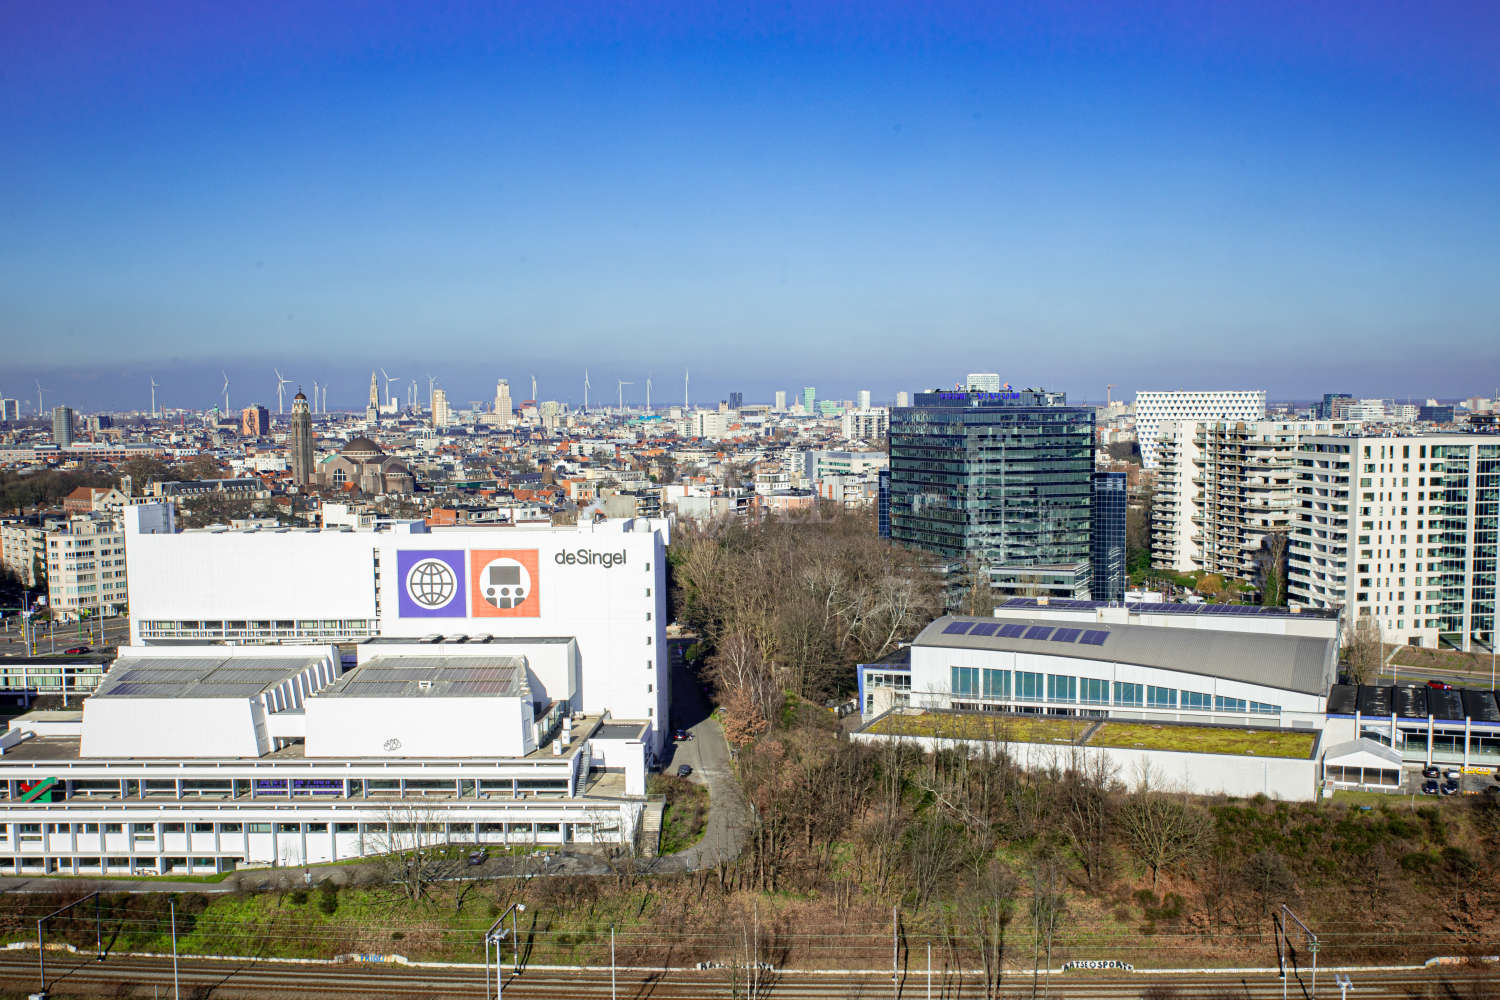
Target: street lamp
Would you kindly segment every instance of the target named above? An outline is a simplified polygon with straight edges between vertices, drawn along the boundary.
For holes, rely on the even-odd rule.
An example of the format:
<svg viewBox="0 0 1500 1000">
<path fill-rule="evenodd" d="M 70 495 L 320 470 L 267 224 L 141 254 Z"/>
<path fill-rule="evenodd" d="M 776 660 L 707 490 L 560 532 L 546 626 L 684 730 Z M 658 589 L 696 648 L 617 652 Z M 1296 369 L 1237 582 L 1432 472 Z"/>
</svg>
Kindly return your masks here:
<svg viewBox="0 0 1500 1000">
<path fill-rule="evenodd" d="M 517 931 L 517 914 L 526 910 L 525 904 L 517 902 L 513 904 L 497 918 L 485 934 L 487 982 L 487 999 L 489 995 L 488 987 L 489 949 L 492 943 L 495 949 L 495 968 L 496 996 L 497 1000 L 503 996 L 503 982 L 501 968 L 502 957 L 501 950 L 503 940 L 508 936 L 513 940 L 513 975 L 519 974 L 519 939 Z M 507 916 L 511 919 L 511 927 L 508 932 L 502 926 Z"/>
</svg>

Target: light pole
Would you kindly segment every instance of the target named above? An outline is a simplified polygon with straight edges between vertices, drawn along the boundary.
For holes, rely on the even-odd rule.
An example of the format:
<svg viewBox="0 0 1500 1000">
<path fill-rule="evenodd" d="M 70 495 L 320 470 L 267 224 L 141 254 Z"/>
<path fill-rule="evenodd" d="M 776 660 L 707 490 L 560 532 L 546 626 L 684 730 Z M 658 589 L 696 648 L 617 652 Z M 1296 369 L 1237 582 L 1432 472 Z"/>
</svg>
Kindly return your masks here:
<svg viewBox="0 0 1500 1000">
<path fill-rule="evenodd" d="M 519 975 L 519 938 L 517 930 L 517 914 L 526 910 L 525 904 L 517 902 L 513 904 L 500 915 L 485 934 L 487 981 L 487 997 L 488 995 L 488 979 L 489 945 L 494 944 L 495 950 L 496 1000 L 503 995 L 502 965 L 502 943 L 508 933 L 513 940 L 514 953 L 513 968 L 513 975 Z M 511 918 L 512 926 L 509 933 L 502 927 L 507 915 Z"/>
</svg>

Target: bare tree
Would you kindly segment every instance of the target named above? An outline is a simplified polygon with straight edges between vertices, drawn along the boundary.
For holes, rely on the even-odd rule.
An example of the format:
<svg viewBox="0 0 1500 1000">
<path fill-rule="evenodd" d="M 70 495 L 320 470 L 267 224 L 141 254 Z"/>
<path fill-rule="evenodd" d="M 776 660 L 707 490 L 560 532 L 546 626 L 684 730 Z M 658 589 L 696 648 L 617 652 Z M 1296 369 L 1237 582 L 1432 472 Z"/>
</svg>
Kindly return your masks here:
<svg viewBox="0 0 1500 1000">
<path fill-rule="evenodd" d="M 1288 537 L 1285 531 L 1275 531 L 1264 536 L 1261 543 L 1263 558 L 1262 604 L 1266 606 L 1278 606 L 1286 603 L 1286 581 Z"/>
<path fill-rule="evenodd" d="M 1031 897 L 1028 907 L 1032 921 L 1034 949 L 1033 964 L 1033 998 L 1037 993 L 1040 963 L 1044 955 L 1047 968 L 1051 968 L 1053 946 L 1056 934 L 1067 912 L 1063 873 L 1055 857 L 1043 853 L 1034 859 L 1029 874 Z"/>
<path fill-rule="evenodd" d="M 1120 809 L 1120 824 L 1131 851 L 1151 872 L 1153 892 L 1157 886 L 1161 872 L 1197 854 L 1207 839 L 1210 824 L 1206 816 L 1183 798 L 1144 786 L 1128 798 Z"/>
<path fill-rule="evenodd" d="M 984 977 L 984 1000 L 997 1000 L 1003 974 L 1006 932 L 1013 917 L 1018 880 L 1006 864 L 992 856 L 975 860 L 965 894 L 961 898 L 967 906 L 969 922 L 979 951 Z"/>
<path fill-rule="evenodd" d="M 1115 792 L 1117 785 L 1114 768 L 1103 753 L 1086 754 L 1081 748 L 1075 748 L 1069 779 L 1062 783 L 1062 826 L 1069 843 L 1083 870 L 1086 886 L 1090 892 L 1097 892 L 1108 882 L 1113 870 L 1113 833 L 1116 819 Z"/>
<path fill-rule="evenodd" d="M 419 802 L 397 802 L 380 811 L 381 827 L 368 841 L 378 855 L 376 869 L 381 881 L 397 888 L 405 898 L 413 902 L 425 900 L 435 884 L 455 877 L 463 872 L 465 863 L 465 847 L 449 842 L 447 828 L 436 809 Z"/>
<path fill-rule="evenodd" d="M 1372 615 L 1358 615 L 1346 628 L 1344 653 L 1346 658 L 1346 667 L 1351 682 L 1355 684 L 1368 684 L 1377 677 L 1383 665 L 1384 649 L 1382 630 L 1378 619 Z"/>
</svg>

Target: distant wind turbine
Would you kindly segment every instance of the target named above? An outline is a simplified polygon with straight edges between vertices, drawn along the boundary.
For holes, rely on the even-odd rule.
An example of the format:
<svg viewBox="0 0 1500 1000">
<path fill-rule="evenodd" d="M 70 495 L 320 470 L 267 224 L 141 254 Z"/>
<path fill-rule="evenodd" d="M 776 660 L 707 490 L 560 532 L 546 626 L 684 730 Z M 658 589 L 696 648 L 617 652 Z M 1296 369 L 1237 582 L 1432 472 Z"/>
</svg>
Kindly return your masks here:
<svg viewBox="0 0 1500 1000">
<path fill-rule="evenodd" d="M 689 409 L 689 373 L 687 369 L 685 369 L 684 376 L 684 410 Z"/>
<path fill-rule="evenodd" d="M 227 372 L 221 372 L 224 378 L 222 390 L 224 402 L 223 412 L 227 415 L 230 411 L 229 398 L 229 393 L 230 381 Z"/>
<path fill-rule="evenodd" d="M 617 380 L 617 387 L 619 395 L 619 409 L 622 414 L 626 411 L 623 402 L 623 388 L 628 385 L 634 385 L 632 381 Z"/>
<path fill-rule="evenodd" d="M 291 380 L 282 376 L 279 370 L 274 369 L 277 379 L 278 401 L 278 414 L 284 414 L 284 386 L 291 384 Z"/>
<path fill-rule="evenodd" d="M 531 374 L 530 378 L 531 382 L 531 398 L 534 404 L 537 400 L 537 380 L 535 374 Z"/>
<path fill-rule="evenodd" d="M 38 394 L 38 406 L 37 415 L 40 416 L 44 411 L 44 407 L 43 403 L 44 397 L 43 395 L 45 391 L 38 379 L 35 383 Z"/>
<path fill-rule="evenodd" d="M 385 369 L 381 368 L 380 371 L 386 382 L 386 409 L 393 410 L 394 406 L 390 390 L 390 386 L 394 383 L 398 383 L 400 379 L 388 375 Z"/>
<path fill-rule="evenodd" d="M 151 415 L 154 420 L 159 415 L 158 410 L 156 392 L 159 386 L 153 376 L 150 380 L 151 400 Z"/>
<path fill-rule="evenodd" d="M 589 397 L 590 383 L 588 370 L 586 368 L 584 380 L 584 389 L 583 410 L 587 413 L 589 402 Z"/>
<path fill-rule="evenodd" d="M 649 373 L 645 383 L 645 408 L 647 413 L 651 413 L 651 395 L 652 379 Z"/>
</svg>

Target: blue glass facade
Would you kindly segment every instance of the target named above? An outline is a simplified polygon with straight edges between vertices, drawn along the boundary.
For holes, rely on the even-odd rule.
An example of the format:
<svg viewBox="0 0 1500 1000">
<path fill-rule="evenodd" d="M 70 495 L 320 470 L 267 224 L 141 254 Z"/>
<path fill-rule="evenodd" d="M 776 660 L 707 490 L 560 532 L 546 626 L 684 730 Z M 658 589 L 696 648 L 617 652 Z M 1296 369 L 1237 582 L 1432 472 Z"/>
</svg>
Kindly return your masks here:
<svg viewBox="0 0 1500 1000">
<path fill-rule="evenodd" d="M 1102 601 L 1123 602 L 1126 582 L 1126 534 L 1127 478 L 1124 472 L 1095 472 L 1092 478 L 1091 599 Z"/>
<path fill-rule="evenodd" d="M 975 557 L 986 567 L 1070 566 L 1090 563 L 1092 474 L 1094 470 L 1094 409 L 1066 404 L 1064 394 L 1027 390 L 1011 392 L 932 392 L 916 394 L 913 406 L 893 408 L 890 423 L 890 537 L 895 541 L 941 555 L 955 565 Z"/>
<path fill-rule="evenodd" d="M 890 515 L 890 507 L 891 487 L 890 470 L 886 468 L 878 471 L 877 525 L 879 537 L 887 539 L 891 538 Z"/>
</svg>

